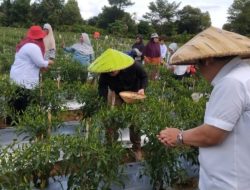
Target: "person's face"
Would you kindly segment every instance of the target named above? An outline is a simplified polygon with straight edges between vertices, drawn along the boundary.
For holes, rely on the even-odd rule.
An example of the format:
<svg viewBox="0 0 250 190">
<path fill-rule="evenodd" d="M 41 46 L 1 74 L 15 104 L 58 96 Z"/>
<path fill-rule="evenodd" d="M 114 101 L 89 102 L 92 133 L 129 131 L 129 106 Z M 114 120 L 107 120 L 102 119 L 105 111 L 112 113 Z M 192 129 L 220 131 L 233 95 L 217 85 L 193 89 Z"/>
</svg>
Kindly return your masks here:
<svg viewBox="0 0 250 190">
<path fill-rule="evenodd" d="M 215 76 L 213 71 L 214 69 L 213 63 L 212 59 L 203 59 L 205 60 L 200 60 L 195 66 L 195 67 L 207 81 L 211 82 L 214 77 Z"/>
<path fill-rule="evenodd" d="M 114 71 L 109 73 L 110 76 L 114 77 L 118 75 L 119 73 L 119 69 L 118 71 Z"/>
<path fill-rule="evenodd" d="M 164 44 L 164 40 L 160 40 L 160 44 Z"/>
<path fill-rule="evenodd" d="M 171 55 L 175 52 L 173 50 L 169 48 L 170 55 Z"/>
<path fill-rule="evenodd" d="M 159 42 L 159 38 L 155 38 L 152 40 L 156 43 L 158 43 Z"/>
<path fill-rule="evenodd" d="M 140 43 L 140 38 L 136 38 L 136 43 Z"/>
<path fill-rule="evenodd" d="M 82 35 L 80 37 L 80 42 L 83 43 L 84 41 L 84 39 Z"/>
<path fill-rule="evenodd" d="M 46 34 L 47 36 L 49 32 L 49 30 L 48 29 L 43 29 L 43 30 Z"/>
</svg>

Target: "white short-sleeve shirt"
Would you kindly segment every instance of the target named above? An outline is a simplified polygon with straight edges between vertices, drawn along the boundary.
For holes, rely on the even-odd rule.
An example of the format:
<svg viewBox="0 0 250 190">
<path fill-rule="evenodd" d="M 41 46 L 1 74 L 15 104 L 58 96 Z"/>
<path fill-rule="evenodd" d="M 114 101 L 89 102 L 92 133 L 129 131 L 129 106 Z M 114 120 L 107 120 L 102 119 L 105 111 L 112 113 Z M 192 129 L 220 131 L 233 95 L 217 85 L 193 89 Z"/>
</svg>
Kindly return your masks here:
<svg viewBox="0 0 250 190">
<path fill-rule="evenodd" d="M 199 186 L 200 190 L 243 190 L 250 189 L 250 65 L 247 60 L 243 61 L 238 57 L 232 60 L 223 67 L 213 80 L 212 84 L 214 87 L 206 107 L 204 122 L 205 123 L 224 130 L 229 131 L 229 134 L 224 141 L 220 144 L 212 147 L 202 148 L 199 149 L 200 175 Z"/>
<path fill-rule="evenodd" d="M 187 70 L 188 66 L 189 65 L 175 65 L 174 68 L 174 74 L 180 76 L 185 74 Z"/>
<path fill-rule="evenodd" d="M 167 50 L 167 46 L 164 44 L 160 44 L 161 58 L 164 58 L 162 59 L 166 58 Z"/>
</svg>

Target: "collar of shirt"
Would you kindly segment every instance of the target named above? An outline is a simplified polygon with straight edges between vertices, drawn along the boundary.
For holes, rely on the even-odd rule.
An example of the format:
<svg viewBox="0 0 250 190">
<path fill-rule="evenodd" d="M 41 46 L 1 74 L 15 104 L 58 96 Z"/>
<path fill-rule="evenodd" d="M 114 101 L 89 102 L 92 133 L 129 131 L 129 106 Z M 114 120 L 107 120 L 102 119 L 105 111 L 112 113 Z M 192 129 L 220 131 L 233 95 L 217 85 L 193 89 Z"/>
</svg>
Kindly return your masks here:
<svg viewBox="0 0 250 190">
<path fill-rule="evenodd" d="M 234 58 L 226 64 L 225 65 L 217 74 L 214 79 L 213 79 L 211 83 L 213 87 L 214 86 L 221 80 L 219 79 L 221 79 L 226 75 L 234 68 L 242 61 L 240 57 L 236 57 Z"/>
</svg>

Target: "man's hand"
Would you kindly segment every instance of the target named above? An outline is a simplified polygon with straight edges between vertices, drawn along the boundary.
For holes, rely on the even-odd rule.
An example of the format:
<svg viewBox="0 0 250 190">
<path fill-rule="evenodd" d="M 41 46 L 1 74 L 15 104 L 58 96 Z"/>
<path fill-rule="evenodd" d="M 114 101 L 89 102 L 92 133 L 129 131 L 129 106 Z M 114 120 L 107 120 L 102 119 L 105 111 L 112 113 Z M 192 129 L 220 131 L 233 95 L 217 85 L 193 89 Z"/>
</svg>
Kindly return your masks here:
<svg viewBox="0 0 250 190">
<path fill-rule="evenodd" d="M 206 124 L 203 124 L 199 126 L 182 132 L 184 143 L 186 145 L 194 146 L 199 147 L 206 147 L 215 146 L 222 143 L 230 132 L 219 128 L 217 127 Z M 163 130 L 162 129 L 157 137 L 158 138 L 160 142 L 167 146 L 176 146 L 177 142 L 177 135 L 181 132 L 179 129 L 175 128 L 167 128 Z"/>
<path fill-rule="evenodd" d="M 161 131 L 160 131 L 159 135 L 157 135 L 158 140 L 166 146 L 170 146 L 173 147 L 177 145 L 177 137 L 180 132 L 182 131 L 176 128 L 167 128 L 165 129 Z"/>
</svg>

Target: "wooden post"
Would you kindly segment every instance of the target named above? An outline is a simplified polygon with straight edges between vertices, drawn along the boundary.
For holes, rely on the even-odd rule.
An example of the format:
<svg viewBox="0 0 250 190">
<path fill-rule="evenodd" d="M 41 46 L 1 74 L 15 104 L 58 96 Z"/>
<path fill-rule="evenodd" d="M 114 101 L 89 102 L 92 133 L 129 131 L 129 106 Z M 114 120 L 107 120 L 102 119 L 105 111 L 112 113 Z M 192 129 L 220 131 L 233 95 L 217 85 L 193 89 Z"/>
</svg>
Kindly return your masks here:
<svg viewBox="0 0 250 190">
<path fill-rule="evenodd" d="M 40 92 L 40 99 L 42 96 L 42 81 L 43 83 L 42 77 L 42 73 L 40 71 L 39 78 L 40 82 L 39 80 Z"/>
<path fill-rule="evenodd" d="M 116 103 L 116 95 L 114 91 L 112 91 L 111 98 L 111 108 L 113 109 Z"/>
<path fill-rule="evenodd" d="M 61 77 L 59 73 L 57 79 L 57 88 L 60 89 L 60 81 Z"/>
<path fill-rule="evenodd" d="M 49 107 L 48 112 L 48 132 L 47 130 L 48 134 L 48 137 L 52 136 L 51 135 L 52 121 L 51 107 L 50 109 Z"/>
<path fill-rule="evenodd" d="M 89 125 L 91 121 L 91 118 L 88 118 L 84 121 L 86 121 L 86 136 L 85 134 L 86 138 L 86 140 L 89 136 Z"/>
</svg>

